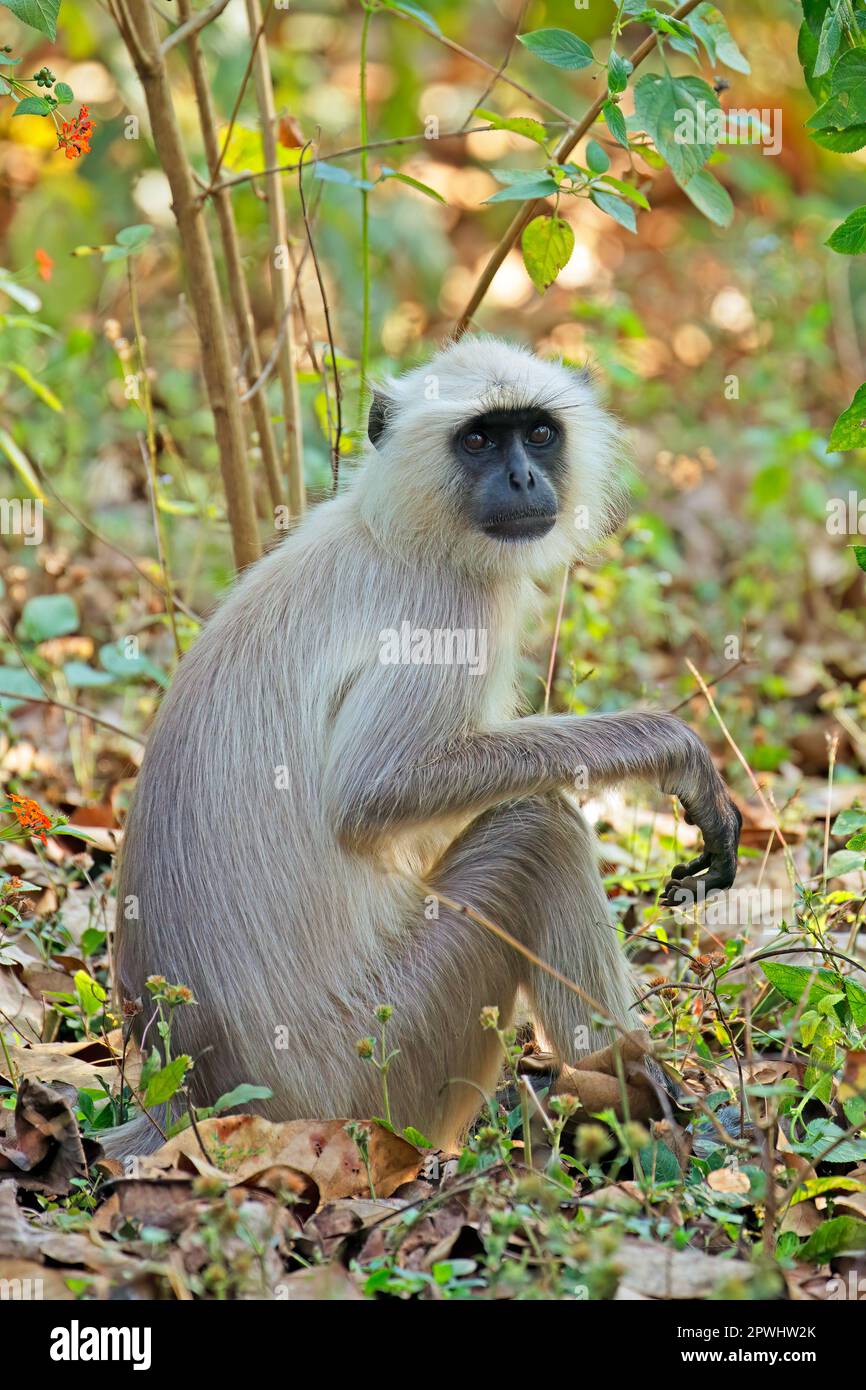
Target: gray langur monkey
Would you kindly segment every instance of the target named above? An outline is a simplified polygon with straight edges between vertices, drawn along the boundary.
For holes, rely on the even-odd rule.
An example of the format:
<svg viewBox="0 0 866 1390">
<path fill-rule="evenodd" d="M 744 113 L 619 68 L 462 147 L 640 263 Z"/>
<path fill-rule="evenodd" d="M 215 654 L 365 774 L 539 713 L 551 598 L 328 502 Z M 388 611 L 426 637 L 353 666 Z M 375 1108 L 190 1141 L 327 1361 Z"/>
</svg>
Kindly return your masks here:
<svg viewBox="0 0 866 1390">
<path fill-rule="evenodd" d="M 253 1107 L 273 1119 L 371 1116 L 380 1110 L 378 1076 L 355 1053 L 377 1003 L 395 1006 L 388 1034 L 401 1052 L 390 1075 L 394 1123 L 415 1125 L 439 1146 L 452 1145 L 496 1082 L 498 1040 L 478 1025 L 481 1008 L 493 1004 L 508 1019 L 521 992 L 561 1061 L 574 1061 L 576 1028 L 585 1024 L 595 1047 L 610 1041 L 575 995 L 477 923 L 437 902 L 436 893 L 481 912 L 603 1004 L 610 1018 L 635 1027 L 634 996 L 596 865 L 593 836 L 569 793 L 640 778 L 677 797 L 703 834 L 705 853 L 674 872 L 673 886 L 687 893 L 730 886 L 735 873 L 740 818 L 701 739 L 676 717 L 657 712 L 517 717 L 516 668 L 520 634 L 541 578 L 568 563 L 610 530 L 618 502 L 618 433 L 583 374 L 491 338 L 453 344 L 376 395 L 370 414 L 368 454 L 345 493 L 319 506 L 287 539 L 244 574 L 183 661 L 159 712 L 137 783 L 122 850 L 116 959 L 120 990 L 134 1001 L 152 973 L 191 987 L 198 1005 L 176 1011 L 172 1047 L 197 1057 L 190 1092 L 200 1105 L 246 1081 L 271 1087 L 273 1099 Z M 140 1152 L 159 1144 L 159 1133 L 142 1116 L 107 1141 L 113 1151 Z"/>
</svg>

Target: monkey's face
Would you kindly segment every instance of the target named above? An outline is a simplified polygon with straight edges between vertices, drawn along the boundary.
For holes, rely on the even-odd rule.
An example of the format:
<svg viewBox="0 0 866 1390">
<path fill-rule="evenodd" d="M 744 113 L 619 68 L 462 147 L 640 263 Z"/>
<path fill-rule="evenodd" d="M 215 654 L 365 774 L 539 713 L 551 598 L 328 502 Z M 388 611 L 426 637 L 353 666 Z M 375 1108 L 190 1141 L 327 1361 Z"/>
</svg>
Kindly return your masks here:
<svg viewBox="0 0 866 1390">
<path fill-rule="evenodd" d="M 453 440 L 454 453 L 463 478 L 467 513 L 474 527 L 489 536 L 512 544 L 541 539 L 553 529 L 560 509 L 557 481 L 562 479 L 564 466 L 562 430 L 551 413 L 536 409 L 504 409 L 480 414 L 458 429 Z"/>
<path fill-rule="evenodd" d="M 600 406 L 587 375 L 492 338 L 464 339 L 443 349 L 427 363 L 390 382 L 373 398 L 368 429 L 372 450 L 358 484 L 361 512 L 368 526 L 389 549 L 399 549 L 408 561 L 425 555 L 469 573 L 542 577 L 559 565 L 587 553 L 613 525 L 620 491 L 618 473 L 621 454 L 615 422 Z"/>
</svg>

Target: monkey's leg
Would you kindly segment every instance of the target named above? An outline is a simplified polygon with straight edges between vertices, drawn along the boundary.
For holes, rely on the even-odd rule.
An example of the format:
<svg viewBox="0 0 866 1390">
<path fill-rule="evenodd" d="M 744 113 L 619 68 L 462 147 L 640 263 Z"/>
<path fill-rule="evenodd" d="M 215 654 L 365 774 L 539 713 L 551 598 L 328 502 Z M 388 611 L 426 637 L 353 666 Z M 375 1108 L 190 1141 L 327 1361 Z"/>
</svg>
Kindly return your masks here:
<svg viewBox="0 0 866 1390">
<path fill-rule="evenodd" d="M 480 1027 L 479 1014 L 486 1005 L 498 1006 L 503 1025 L 513 1014 L 518 987 L 523 986 L 534 1000 L 542 1027 L 562 1061 L 571 1061 L 611 1040 L 609 1032 L 592 1028 L 592 1009 L 566 987 L 532 965 L 516 949 L 464 915 L 439 904 L 439 920 L 421 921 L 413 929 L 409 954 L 394 971 L 395 1043 L 401 1050 L 390 1075 L 396 1120 L 425 1129 L 438 1144 L 451 1143 L 479 1109 L 479 1090 L 491 1093 L 503 1061 L 496 1036 Z M 429 881 L 432 890 L 482 913 L 598 1000 L 607 1015 L 633 1028 L 637 1022 L 628 1011 L 633 995 L 596 866 L 591 834 L 579 810 L 555 793 L 502 804 L 476 819 L 449 849 Z"/>
</svg>

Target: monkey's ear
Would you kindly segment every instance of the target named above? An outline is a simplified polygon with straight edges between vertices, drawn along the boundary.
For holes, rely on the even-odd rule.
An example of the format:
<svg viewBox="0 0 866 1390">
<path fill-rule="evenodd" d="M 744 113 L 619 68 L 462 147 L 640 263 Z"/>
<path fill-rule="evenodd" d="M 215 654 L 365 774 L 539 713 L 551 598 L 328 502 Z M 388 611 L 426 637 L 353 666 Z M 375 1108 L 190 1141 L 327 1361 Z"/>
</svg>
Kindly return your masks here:
<svg viewBox="0 0 866 1390">
<path fill-rule="evenodd" d="M 374 391 L 373 397 L 370 407 L 368 421 L 368 437 L 371 443 L 376 447 L 386 427 L 389 407 L 391 403 L 388 397 L 379 391 Z"/>
</svg>

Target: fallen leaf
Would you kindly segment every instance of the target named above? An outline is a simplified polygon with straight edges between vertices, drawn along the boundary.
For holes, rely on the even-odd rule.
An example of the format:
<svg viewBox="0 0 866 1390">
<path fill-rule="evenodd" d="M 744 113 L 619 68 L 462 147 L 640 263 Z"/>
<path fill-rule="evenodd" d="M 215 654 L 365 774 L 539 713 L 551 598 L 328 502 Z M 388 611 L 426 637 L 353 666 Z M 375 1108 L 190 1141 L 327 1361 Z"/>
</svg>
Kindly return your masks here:
<svg viewBox="0 0 866 1390">
<path fill-rule="evenodd" d="M 187 1129 L 140 1163 L 142 1174 L 179 1167 L 223 1177 L 231 1186 L 249 1181 L 252 1176 L 274 1167 L 287 1167 L 311 1178 L 318 1187 L 321 1203 L 348 1196 L 371 1196 L 369 1179 L 358 1149 L 345 1129 L 346 1120 L 272 1122 L 255 1115 L 216 1117 L 200 1122 L 196 1127 L 209 1156 L 205 1160 L 195 1134 Z M 412 1145 L 373 1122 L 368 1123 L 371 1174 L 376 1197 L 387 1197 L 404 1182 L 417 1176 L 423 1157 Z"/>
</svg>

